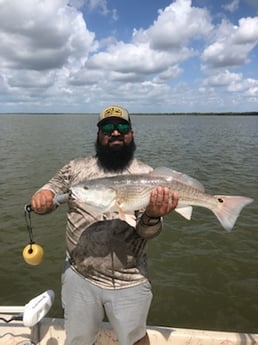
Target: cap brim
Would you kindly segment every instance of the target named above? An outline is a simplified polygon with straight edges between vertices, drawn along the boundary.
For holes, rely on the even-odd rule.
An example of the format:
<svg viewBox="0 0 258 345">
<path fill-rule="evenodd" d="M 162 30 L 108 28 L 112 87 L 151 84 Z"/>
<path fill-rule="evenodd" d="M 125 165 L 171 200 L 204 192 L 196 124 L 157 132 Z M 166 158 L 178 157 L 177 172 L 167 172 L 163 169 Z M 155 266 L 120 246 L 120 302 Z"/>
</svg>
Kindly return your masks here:
<svg viewBox="0 0 258 345">
<path fill-rule="evenodd" d="M 131 124 L 130 118 L 129 117 L 129 121 L 120 117 L 114 116 L 110 116 L 101 120 L 97 123 L 97 126 L 110 122 L 110 120 L 116 120 L 120 122 L 125 123 Z"/>
</svg>

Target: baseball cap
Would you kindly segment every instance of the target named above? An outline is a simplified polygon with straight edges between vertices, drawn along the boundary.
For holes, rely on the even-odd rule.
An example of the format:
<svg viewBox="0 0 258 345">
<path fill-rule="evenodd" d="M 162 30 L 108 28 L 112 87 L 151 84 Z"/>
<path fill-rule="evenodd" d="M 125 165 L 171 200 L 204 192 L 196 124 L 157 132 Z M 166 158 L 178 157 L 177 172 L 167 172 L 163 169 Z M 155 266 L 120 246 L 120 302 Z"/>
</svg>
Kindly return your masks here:
<svg viewBox="0 0 258 345">
<path fill-rule="evenodd" d="M 119 118 L 131 124 L 130 117 L 128 112 L 126 109 L 119 106 L 113 105 L 107 107 L 100 112 L 99 117 L 98 125 L 103 122 L 107 119 L 112 118 L 112 117 Z"/>
</svg>

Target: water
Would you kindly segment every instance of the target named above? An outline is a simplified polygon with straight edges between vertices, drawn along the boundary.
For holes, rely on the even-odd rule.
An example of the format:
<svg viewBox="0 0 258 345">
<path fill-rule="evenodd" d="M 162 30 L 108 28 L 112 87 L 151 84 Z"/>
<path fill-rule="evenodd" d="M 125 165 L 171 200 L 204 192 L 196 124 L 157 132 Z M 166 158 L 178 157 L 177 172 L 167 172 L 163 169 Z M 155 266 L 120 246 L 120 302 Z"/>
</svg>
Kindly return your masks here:
<svg viewBox="0 0 258 345">
<path fill-rule="evenodd" d="M 154 166 L 166 166 L 186 173 L 200 180 L 210 194 L 247 195 L 257 200 L 243 210 L 232 232 L 226 233 L 212 213 L 205 209 L 195 208 L 191 222 L 174 213 L 165 218 L 164 230 L 160 236 L 149 242 L 149 262 L 154 296 L 148 323 L 154 325 L 166 325 L 176 327 L 258 332 L 258 214 L 257 209 L 258 191 L 257 187 L 258 177 L 258 117 L 246 116 L 132 116 L 137 146 L 137 157 Z M 23 305 L 33 297 L 50 288 L 54 290 L 57 297 L 49 315 L 62 318 L 62 310 L 60 300 L 60 274 L 62 270 L 65 248 L 64 234 L 65 220 L 65 206 L 60 207 L 58 211 L 46 216 L 32 215 L 34 238 L 45 249 L 45 259 L 40 266 L 29 266 L 22 259 L 21 252 L 29 240 L 24 219 L 23 206 L 30 201 L 30 196 L 62 166 L 72 158 L 94 153 L 96 115 L 0 115 L 1 216 L 0 235 L 1 246 L 0 257 L 0 305 Z"/>
</svg>

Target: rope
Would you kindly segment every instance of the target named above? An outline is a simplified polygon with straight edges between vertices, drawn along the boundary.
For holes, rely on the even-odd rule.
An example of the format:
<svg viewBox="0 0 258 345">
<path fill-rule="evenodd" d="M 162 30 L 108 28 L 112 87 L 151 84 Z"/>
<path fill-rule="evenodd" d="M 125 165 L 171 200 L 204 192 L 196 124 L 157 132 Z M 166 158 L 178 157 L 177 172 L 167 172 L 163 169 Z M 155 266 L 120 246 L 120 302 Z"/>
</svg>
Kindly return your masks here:
<svg viewBox="0 0 258 345">
<path fill-rule="evenodd" d="M 30 205 L 25 205 L 24 211 L 25 211 L 24 213 L 26 225 L 29 236 L 31 246 L 34 243 L 33 238 L 32 226 L 31 215 L 31 210 L 32 212 Z"/>
</svg>

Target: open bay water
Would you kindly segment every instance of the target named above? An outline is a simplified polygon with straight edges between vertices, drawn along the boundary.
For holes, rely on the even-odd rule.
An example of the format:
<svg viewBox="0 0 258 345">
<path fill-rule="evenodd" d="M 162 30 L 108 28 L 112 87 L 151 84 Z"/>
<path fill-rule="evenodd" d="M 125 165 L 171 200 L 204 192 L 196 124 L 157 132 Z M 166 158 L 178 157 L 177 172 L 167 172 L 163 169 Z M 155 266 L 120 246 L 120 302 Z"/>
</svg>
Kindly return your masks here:
<svg viewBox="0 0 258 345">
<path fill-rule="evenodd" d="M 165 218 L 164 229 L 160 236 L 150 241 L 148 247 L 150 272 L 154 296 L 148 320 L 149 325 L 165 325 L 175 327 L 248 332 L 258 332 L 258 128 L 258 116 L 245 116 L 139 115 L 133 115 L 132 119 L 137 147 L 136 156 L 154 167 L 165 166 L 186 173 L 202 182 L 210 194 L 244 195 L 254 198 L 254 202 L 243 209 L 232 232 L 228 233 L 223 229 L 211 211 L 203 208 L 194 208 L 192 220 L 188 221 L 174 212 Z M 56 212 L 43 216 L 32 214 L 32 221 L 34 240 L 44 248 L 45 258 L 40 266 L 29 266 L 23 261 L 22 250 L 29 240 L 24 217 L 24 204 L 29 203 L 31 195 L 66 163 L 73 158 L 93 154 L 96 135 L 96 115 L 9 114 L 0 116 L 0 186 L 1 190 L 0 227 L 0 305 L 23 305 L 35 296 L 48 289 L 53 289 L 57 297 L 49 315 L 59 317 L 63 315 L 60 298 L 61 275 L 65 253 L 65 219 L 66 205 L 61 206 Z"/>
</svg>

